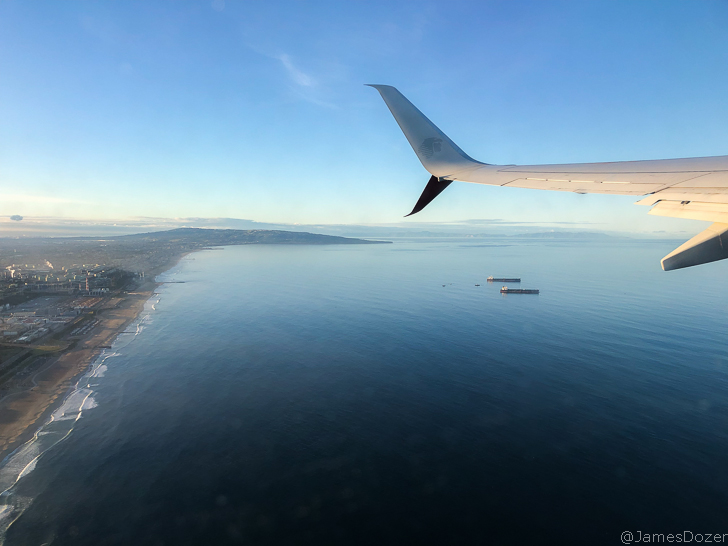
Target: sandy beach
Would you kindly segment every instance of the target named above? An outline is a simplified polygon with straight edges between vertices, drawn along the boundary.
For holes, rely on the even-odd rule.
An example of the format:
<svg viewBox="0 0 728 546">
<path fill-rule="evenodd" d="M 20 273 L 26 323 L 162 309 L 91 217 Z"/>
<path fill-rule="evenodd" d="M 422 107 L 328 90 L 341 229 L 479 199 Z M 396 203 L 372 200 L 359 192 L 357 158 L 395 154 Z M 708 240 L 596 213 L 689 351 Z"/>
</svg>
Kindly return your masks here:
<svg viewBox="0 0 728 546">
<path fill-rule="evenodd" d="M 69 349 L 50 357 L 36 356 L 34 361 L 22 367 L 30 373 L 18 373 L 4 383 L 4 391 L 0 400 L 0 460 L 4 459 L 18 447 L 31 438 L 35 432 L 61 403 L 70 389 L 103 349 L 111 344 L 118 334 L 137 318 L 158 284 L 150 281 L 141 286 L 135 291 L 106 298 L 96 310 L 96 318 L 99 322 L 92 332 Z"/>
</svg>

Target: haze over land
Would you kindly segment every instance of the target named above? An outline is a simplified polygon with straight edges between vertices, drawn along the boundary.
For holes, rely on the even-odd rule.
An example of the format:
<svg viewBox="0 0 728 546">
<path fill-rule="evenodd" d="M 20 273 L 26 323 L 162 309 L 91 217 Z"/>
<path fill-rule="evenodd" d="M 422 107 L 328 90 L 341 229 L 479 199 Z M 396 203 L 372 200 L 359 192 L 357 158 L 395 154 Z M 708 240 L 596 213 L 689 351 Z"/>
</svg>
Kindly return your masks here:
<svg viewBox="0 0 728 546">
<path fill-rule="evenodd" d="M 31 272 L 37 268 L 45 269 L 51 275 L 72 269 L 87 270 L 96 267 L 115 268 L 134 273 L 145 272 L 153 276 L 168 268 L 184 254 L 212 246 L 260 244 L 317 245 L 346 244 L 376 244 L 384 242 L 309 233 L 272 230 L 250 230 L 179 228 L 173 230 L 105 237 L 66 237 L 44 238 L 40 237 L 0 238 L 0 268 L 20 270 L 10 277 L 4 278 L 6 283 L 18 282 L 24 269 Z M 18 289 L 23 290 L 23 282 Z"/>
<path fill-rule="evenodd" d="M 655 225 L 652 230 L 641 232 L 615 229 L 613 225 L 596 222 L 577 222 L 563 221 L 543 222 L 511 221 L 500 218 L 463 219 L 443 222 L 413 221 L 396 221 L 374 224 L 313 224 L 273 223 L 234 218 L 207 218 L 199 217 L 177 218 L 137 217 L 122 219 L 108 220 L 61 217 L 27 217 L 20 222 L 0 216 L 0 237 L 61 237 L 78 236 L 99 237 L 143 233 L 181 228 L 203 228 L 249 230 L 279 230 L 295 232 L 305 232 L 347 237 L 379 238 L 451 236 L 517 236 L 533 233 L 595 233 L 638 238 L 655 238 L 682 239 L 704 228 L 704 222 L 684 220 L 670 226 L 668 230 L 660 229 Z M 649 220 L 661 218 L 648 217 Z"/>
</svg>

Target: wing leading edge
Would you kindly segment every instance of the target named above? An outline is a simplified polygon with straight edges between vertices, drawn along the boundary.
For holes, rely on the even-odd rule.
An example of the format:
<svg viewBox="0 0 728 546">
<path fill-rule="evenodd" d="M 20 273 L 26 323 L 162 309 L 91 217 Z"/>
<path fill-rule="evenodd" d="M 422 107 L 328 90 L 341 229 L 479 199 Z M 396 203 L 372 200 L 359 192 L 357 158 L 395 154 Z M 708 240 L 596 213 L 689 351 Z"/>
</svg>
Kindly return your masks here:
<svg viewBox="0 0 728 546">
<path fill-rule="evenodd" d="M 648 214 L 711 221 L 713 225 L 662 259 L 663 270 L 672 270 L 728 258 L 728 156 L 659 160 L 551 165 L 493 165 L 477 161 L 463 151 L 394 87 L 385 85 L 370 85 L 379 92 L 423 166 L 433 176 L 411 214 L 419 212 L 453 181 L 459 181 L 489 185 L 581 193 L 645 196 L 637 204 L 653 207 Z"/>
</svg>

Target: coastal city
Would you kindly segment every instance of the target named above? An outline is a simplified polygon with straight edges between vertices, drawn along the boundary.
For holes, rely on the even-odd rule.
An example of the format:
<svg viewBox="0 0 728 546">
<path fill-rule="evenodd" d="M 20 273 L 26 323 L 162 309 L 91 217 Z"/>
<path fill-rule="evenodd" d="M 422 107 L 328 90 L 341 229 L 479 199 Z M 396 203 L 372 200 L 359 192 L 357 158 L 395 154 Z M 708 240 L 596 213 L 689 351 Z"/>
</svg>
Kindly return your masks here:
<svg viewBox="0 0 728 546">
<path fill-rule="evenodd" d="M 69 342 L 89 334 L 99 322 L 94 316 L 96 310 L 108 307 L 109 303 L 120 300 L 119 294 L 122 289 L 135 286 L 144 279 L 144 272 L 134 273 L 100 264 L 76 264 L 56 268 L 50 260 L 46 259 L 41 263 L 13 263 L 0 270 L 0 382 L 35 353 L 40 345 L 46 347 L 46 353 L 58 352 L 68 347 Z"/>
<path fill-rule="evenodd" d="M 120 288 L 136 277 L 144 277 L 143 273 L 136 274 L 97 264 L 66 268 L 55 269 L 49 260 L 42 265 L 30 264 L 13 264 L 0 271 L 0 320 L 2 341 L 15 341 L 21 343 L 32 341 L 51 331 L 55 331 L 85 310 L 91 309 L 104 298 Z"/>
<path fill-rule="evenodd" d="M 182 228 L 173 230 L 105 238 L 68 237 L 64 238 L 0 238 L 0 409 L 13 417 L 0 422 L 0 457 L 8 453 L 25 438 L 36 421 L 44 418 L 54 402 L 59 399 L 104 349 L 110 349 L 114 339 L 137 318 L 157 285 L 154 278 L 191 252 L 230 245 L 257 244 L 319 245 L 334 244 L 374 244 L 382 242 L 297 232 L 261 230 L 229 230 Z"/>
<path fill-rule="evenodd" d="M 90 238 L 7 239 L 0 241 L 0 370 L 0 379 L 5 368 L 6 348 L 8 344 L 16 345 L 36 342 L 50 333 L 67 335 L 67 325 L 78 325 L 76 334 L 82 331 L 82 315 L 91 313 L 112 296 L 120 297 L 122 291 L 132 291 L 168 267 L 186 253 L 212 246 L 243 244 L 353 244 L 370 242 L 359 240 L 297 232 L 254 230 L 249 231 L 198 229 L 190 228 L 100 239 Z"/>
<path fill-rule="evenodd" d="M 43 374 L 52 375 L 54 365 L 65 355 L 67 360 L 76 351 L 76 361 L 85 363 L 91 356 L 109 345 L 120 324 L 124 325 L 136 314 L 123 311 L 135 302 L 138 308 L 143 297 L 133 291 L 145 283 L 145 273 L 134 273 L 100 264 L 80 264 L 76 266 L 55 268 L 50 260 L 40 264 L 13 263 L 0 270 L 0 394 L 7 394 L 44 379 Z M 125 318 L 119 323 L 120 312 Z M 144 297 L 150 294 L 148 286 Z"/>
<path fill-rule="evenodd" d="M 102 350 L 110 348 L 114 338 L 138 315 L 155 287 L 143 274 L 97 264 L 55 269 L 49 259 L 48 264 L 12 264 L 0 274 L 0 399 L 18 418 L 0 424 L 0 452 L 7 452 L 21 436 L 30 421 L 44 415 L 51 403 L 66 391 Z"/>
</svg>

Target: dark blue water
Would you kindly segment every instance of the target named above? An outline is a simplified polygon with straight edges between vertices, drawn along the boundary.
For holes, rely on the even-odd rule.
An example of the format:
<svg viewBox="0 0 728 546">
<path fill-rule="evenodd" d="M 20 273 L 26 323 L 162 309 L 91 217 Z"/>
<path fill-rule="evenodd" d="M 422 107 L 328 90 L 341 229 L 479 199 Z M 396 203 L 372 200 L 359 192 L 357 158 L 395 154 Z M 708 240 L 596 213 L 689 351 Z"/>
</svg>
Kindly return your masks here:
<svg viewBox="0 0 728 546">
<path fill-rule="evenodd" d="M 192 254 L 164 277 L 185 284 L 165 284 L 136 336 L 121 337 L 103 371 L 88 380 L 89 402 L 68 438 L 46 452 L 10 492 L 27 507 L 7 531 L 6 544 L 619 544 L 622 531 L 728 533 L 728 283 L 726 262 L 664 274 L 658 260 L 676 245 L 639 242 L 496 245 L 453 241 L 372 246 L 300 247 L 268 246 L 235 247 Z M 503 296 L 484 280 L 489 274 L 522 276 L 524 287 L 541 288 L 540 296 Z"/>
</svg>

